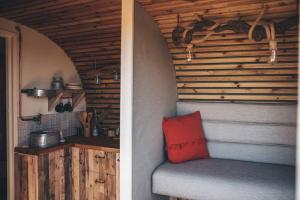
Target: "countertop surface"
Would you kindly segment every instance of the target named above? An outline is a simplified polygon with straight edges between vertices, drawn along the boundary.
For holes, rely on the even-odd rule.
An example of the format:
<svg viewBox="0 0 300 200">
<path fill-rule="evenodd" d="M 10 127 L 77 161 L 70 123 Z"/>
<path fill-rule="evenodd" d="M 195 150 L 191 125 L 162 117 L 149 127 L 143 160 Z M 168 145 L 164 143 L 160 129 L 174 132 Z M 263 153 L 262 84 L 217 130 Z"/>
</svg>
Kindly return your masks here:
<svg viewBox="0 0 300 200">
<path fill-rule="evenodd" d="M 15 152 L 20 153 L 32 155 L 38 155 L 48 153 L 57 150 L 69 147 L 77 147 L 88 148 L 97 150 L 101 150 L 111 152 L 119 152 L 120 147 L 119 140 L 120 139 L 103 136 L 92 137 L 75 136 L 71 136 L 66 138 L 66 142 L 55 146 L 44 148 L 34 148 L 27 146 L 25 146 L 15 147 Z"/>
</svg>

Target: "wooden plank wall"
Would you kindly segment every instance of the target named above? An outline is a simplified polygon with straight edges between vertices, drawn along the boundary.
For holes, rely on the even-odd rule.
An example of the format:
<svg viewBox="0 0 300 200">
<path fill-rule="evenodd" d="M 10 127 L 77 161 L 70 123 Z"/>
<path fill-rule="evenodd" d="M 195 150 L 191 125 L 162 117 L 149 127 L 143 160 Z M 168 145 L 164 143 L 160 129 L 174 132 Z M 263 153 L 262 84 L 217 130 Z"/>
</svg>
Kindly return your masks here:
<svg viewBox="0 0 300 200">
<path fill-rule="evenodd" d="M 36 30 L 47 36 L 65 50 L 75 65 L 81 78 L 86 94 L 87 107 L 91 109 L 95 108 L 99 112 L 109 109 L 110 113 L 102 122 L 104 127 L 119 127 L 119 105 L 120 81 L 113 80 L 114 71 L 120 71 L 120 52 L 121 18 L 121 0 L 74 0 L 40 1 L 21 0 L 19 1 L 0 1 L 0 16 L 20 23 Z M 96 85 L 95 74 L 105 67 L 100 76 L 102 81 L 100 85 Z M 95 58 L 97 61 L 98 67 L 95 71 L 94 66 Z"/>
<path fill-rule="evenodd" d="M 256 42 L 249 41 L 246 34 L 238 34 L 228 31 L 212 35 L 209 39 L 200 45 L 197 45 L 193 52 L 194 58 L 191 63 L 186 61 L 186 45 L 175 46 L 172 42 L 172 32 L 177 22 L 177 13 L 179 13 L 181 24 L 186 27 L 196 18 L 195 14 L 211 19 L 219 23 L 223 23 L 241 17 L 248 22 L 252 22 L 256 19 L 265 2 L 267 9 L 262 19 L 271 22 L 285 19 L 298 13 L 297 4 L 297 0 L 218 0 L 184 1 L 176 0 L 172 1 L 146 0 L 138 0 L 156 21 L 168 43 L 176 71 L 177 80 L 178 96 L 179 100 L 206 101 L 241 101 L 296 102 L 297 97 L 298 31 L 298 27 L 295 27 L 284 35 L 277 35 L 278 45 L 278 64 L 272 65 L 267 63 L 270 55 L 268 41 Z M 201 38 L 207 34 L 207 32 L 201 32 L 194 37 Z"/>
</svg>

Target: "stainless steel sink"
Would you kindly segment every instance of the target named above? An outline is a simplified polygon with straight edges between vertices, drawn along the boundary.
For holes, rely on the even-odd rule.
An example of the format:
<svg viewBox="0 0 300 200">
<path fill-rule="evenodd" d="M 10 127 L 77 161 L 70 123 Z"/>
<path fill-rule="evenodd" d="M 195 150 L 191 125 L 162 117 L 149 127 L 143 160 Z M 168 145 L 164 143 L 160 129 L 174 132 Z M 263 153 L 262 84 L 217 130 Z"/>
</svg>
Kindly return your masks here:
<svg viewBox="0 0 300 200">
<path fill-rule="evenodd" d="M 58 131 L 54 131 L 43 130 L 39 131 L 35 131 L 30 133 L 30 147 L 39 148 L 46 148 L 52 146 L 58 145 L 60 142 L 60 135 Z"/>
</svg>

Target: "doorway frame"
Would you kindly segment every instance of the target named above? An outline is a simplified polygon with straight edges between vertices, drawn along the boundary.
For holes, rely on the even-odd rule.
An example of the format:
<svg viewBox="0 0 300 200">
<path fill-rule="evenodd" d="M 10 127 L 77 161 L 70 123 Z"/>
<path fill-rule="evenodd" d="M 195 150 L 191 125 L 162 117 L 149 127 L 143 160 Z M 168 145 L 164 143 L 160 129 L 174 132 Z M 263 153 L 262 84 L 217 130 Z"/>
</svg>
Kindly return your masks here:
<svg viewBox="0 0 300 200">
<path fill-rule="evenodd" d="M 132 141 L 132 119 L 133 97 L 133 55 L 134 33 L 134 0 L 122 0 L 122 7 L 121 40 L 121 82 L 120 115 L 120 132 L 121 130 L 120 139 L 120 200 L 125 200 L 132 199 L 132 179 L 133 175 L 132 168 L 132 163 L 133 159 L 132 154 L 132 150 L 133 146 Z"/>
<path fill-rule="evenodd" d="M 6 84 L 7 82 L 6 91 L 6 103 L 7 111 L 6 109 L 7 129 L 6 141 L 7 143 L 7 200 L 14 200 L 14 149 L 18 143 L 18 129 L 19 97 L 19 55 L 19 44 L 18 34 L 19 33 L 4 29 L 0 27 L 0 37 L 5 38 L 6 44 Z"/>
</svg>

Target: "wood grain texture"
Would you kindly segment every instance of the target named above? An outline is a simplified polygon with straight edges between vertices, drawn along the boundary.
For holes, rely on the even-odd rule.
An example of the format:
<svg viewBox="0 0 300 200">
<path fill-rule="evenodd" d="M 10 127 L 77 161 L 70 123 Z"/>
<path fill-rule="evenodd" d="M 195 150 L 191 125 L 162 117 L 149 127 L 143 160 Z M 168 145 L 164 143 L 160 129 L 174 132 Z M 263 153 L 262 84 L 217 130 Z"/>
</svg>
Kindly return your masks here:
<svg viewBox="0 0 300 200">
<path fill-rule="evenodd" d="M 49 187 L 49 156 L 48 154 L 44 154 L 39 156 L 38 163 L 39 187 L 38 196 L 39 194 L 39 200 L 48 199 L 50 198 Z"/>
<path fill-rule="evenodd" d="M 15 153 L 14 156 L 14 164 L 15 164 L 14 168 L 15 184 L 15 199 L 17 200 L 21 199 L 20 194 L 21 196 L 21 191 L 22 185 L 21 187 L 22 181 L 22 170 L 23 170 L 22 166 L 22 162 L 21 155 L 19 153 Z"/>
<path fill-rule="evenodd" d="M 120 153 L 116 153 L 116 200 L 120 200 Z"/>
<path fill-rule="evenodd" d="M 49 189 L 50 199 L 55 199 L 56 194 L 55 191 L 55 170 L 56 172 L 55 167 L 55 152 L 51 152 L 50 154 L 49 152 Z"/>
<path fill-rule="evenodd" d="M 72 147 L 72 189 L 73 193 L 72 195 L 72 199 L 102 200 L 113 200 L 117 199 L 117 193 L 119 192 L 117 184 L 118 184 L 119 180 L 118 181 L 119 176 L 117 176 L 119 168 L 116 167 L 119 160 L 116 159 L 117 155 L 113 152 L 107 152 L 99 150 L 92 149 L 80 147 Z"/>
<path fill-rule="evenodd" d="M 63 150 L 65 151 L 64 160 L 64 167 L 65 185 L 64 187 L 65 191 L 65 199 L 67 200 L 71 200 L 72 198 L 72 189 L 71 191 L 72 185 L 72 149 L 70 147 Z"/>
<path fill-rule="evenodd" d="M 80 148 L 79 151 L 79 183 L 79 199 L 86 199 L 86 192 L 87 194 L 86 187 L 86 169 L 87 171 L 86 164 L 86 151 L 85 153 L 84 149 Z"/>
<path fill-rule="evenodd" d="M 73 147 L 71 149 L 71 158 L 72 168 L 71 181 L 72 179 L 71 186 L 71 199 L 74 200 L 79 200 L 79 194 L 80 178 L 79 180 L 80 173 L 79 162 L 79 148 Z"/>
<path fill-rule="evenodd" d="M 38 181 L 38 164 L 37 166 L 38 157 L 36 156 L 29 156 L 27 157 L 28 171 L 28 198 L 31 200 L 37 200 L 38 198 L 38 186 L 39 188 Z"/>
<path fill-rule="evenodd" d="M 29 195 L 28 188 L 28 163 L 27 156 L 22 155 L 20 158 L 21 158 L 21 180 L 20 180 L 21 182 L 20 199 L 26 199 L 24 200 L 28 199 L 29 200 L 29 198 L 28 193 Z"/>
<path fill-rule="evenodd" d="M 64 166 L 65 154 L 65 150 L 63 149 L 64 150 L 57 151 L 55 156 L 56 158 L 56 171 L 55 173 L 57 178 L 56 181 L 56 185 L 57 189 L 56 190 L 57 198 L 61 200 L 65 200 L 65 194 L 66 196 L 65 189 L 65 171 Z"/>
<path fill-rule="evenodd" d="M 35 200 L 48 200 L 46 199 L 61 200 L 70 199 L 70 194 L 65 192 L 71 190 L 67 188 L 71 186 L 65 184 L 66 175 L 65 170 L 65 163 L 67 162 L 65 154 L 66 149 L 60 149 L 47 154 L 37 155 L 28 155 L 19 153 L 15 153 L 15 159 L 16 163 L 15 168 L 15 182 L 16 200 L 22 199 Z"/>
<path fill-rule="evenodd" d="M 105 194 L 106 198 L 104 199 L 116 200 L 116 178 L 118 178 L 114 175 L 107 174 L 106 177 L 106 183 L 105 187 L 106 185 Z"/>
<path fill-rule="evenodd" d="M 37 156 L 27 155 L 15 153 L 15 195 L 16 193 L 15 199 L 18 200 L 38 200 L 38 192 L 39 188 L 38 175 L 38 158 Z"/>
<path fill-rule="evenodd" d="M 277 53 L 278 63 L 273 65 L 268 63 L 270 53 L 268 41 L 254 42 L 249 40 L 247 34 L 237 34 L 230 31 L 226 31 L 219 33 L 215 33 L 206 41 L 200 45 L 196 45 L 193 49 L 193 59 L 190 63 L 186 61 L 186 45 L 175 46 L 172 41 L 172 32 L 177 24 L 177 14 L 180 14 L 180 24 L 187 28 L 191 28 L 191 22 L 197 19 L 197 15 L 211 19 L 218 23 L 224 23 L 230 20 L 236 20 L 240 17 L 247 22 L 253 22 L 259 13 L 264 3 L 267 7 L 263 20 L 274 22 L 282 20 L 288 17 L 297 15 L 298 11 L 298 2 L 295 0 L 237 0 L 233 1 L 225 0 L 213 1 L 209 0 L 189 1 L 182 1 L 178 0 L 170 1 L 162 1 L 138 0 L 145 8 L 150 15 L 154 18 L 167 42 L 172 56 L 176 72 L 178 95 L 179 100 L 200 101 L 240 101 L 273 102 L 297 102 L 298 54 L 298 27 L 294 27 L 283 35 L 277 33 L 278 48 Z M 209 31 L 205 31 L 194 34 L 194 39 L 202 39 Z"/>
<path fill-rule="evenodd" d="M 83 199 L 90 200 L 112 200 L 119 199 L 119 167 L 120 157 L 119 153 L 114 152 L 110 152 L 94 149 L 90 149 L 89 146 L 79 147 L 70 147 L 66 147 L 61 149 L 54 149 L 53 151 L 38 155 L 31 155 L 19 153 L 15 153 L 15 180 L 16 200 L 26 199 L 31 200 L 46 200 L 50 199 L 57 200 L 79 200 Z"/>
</svg>

